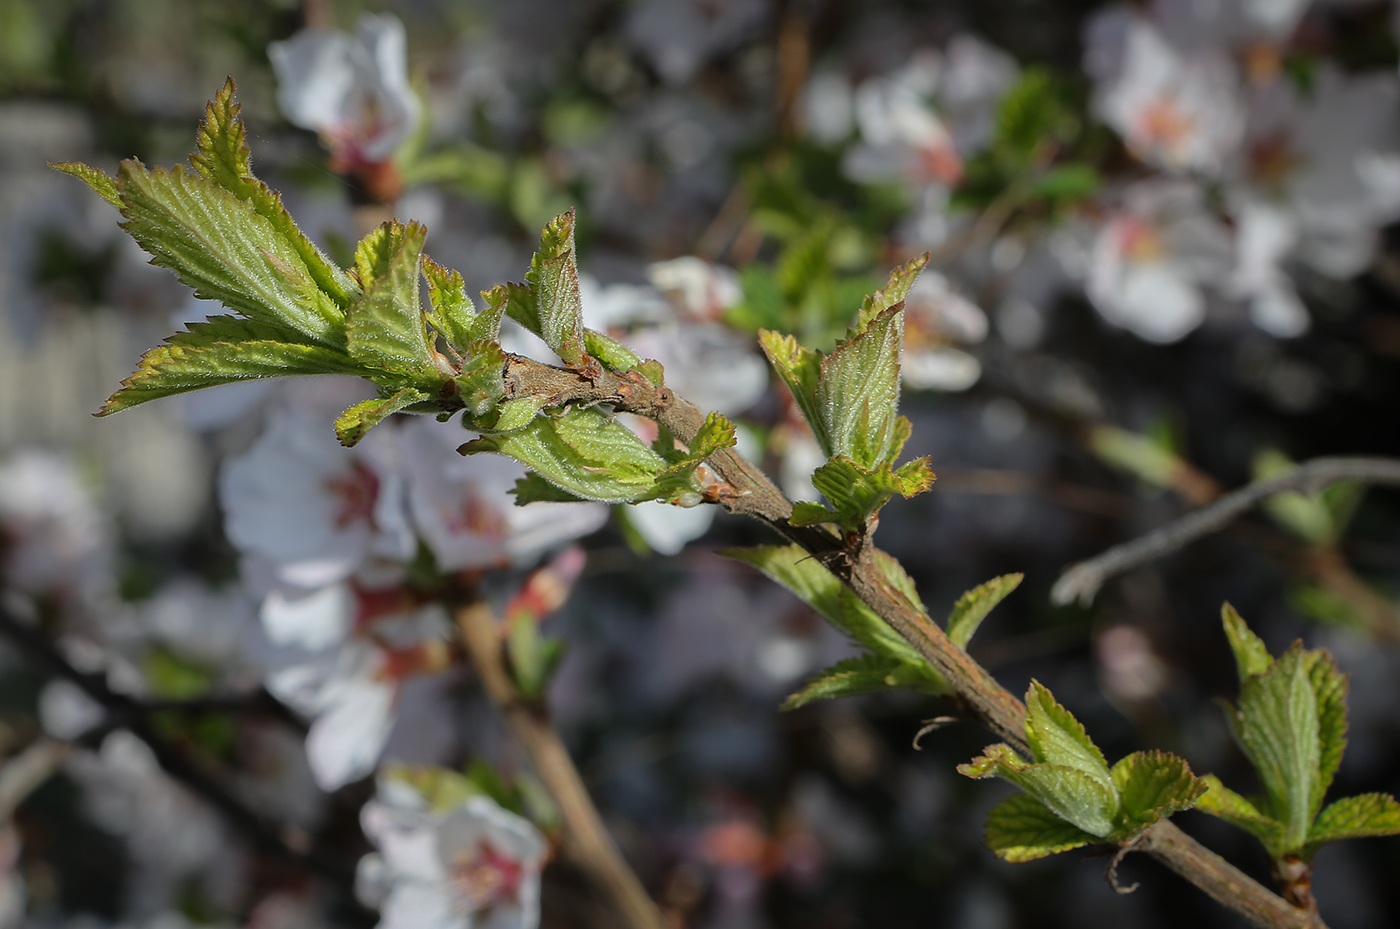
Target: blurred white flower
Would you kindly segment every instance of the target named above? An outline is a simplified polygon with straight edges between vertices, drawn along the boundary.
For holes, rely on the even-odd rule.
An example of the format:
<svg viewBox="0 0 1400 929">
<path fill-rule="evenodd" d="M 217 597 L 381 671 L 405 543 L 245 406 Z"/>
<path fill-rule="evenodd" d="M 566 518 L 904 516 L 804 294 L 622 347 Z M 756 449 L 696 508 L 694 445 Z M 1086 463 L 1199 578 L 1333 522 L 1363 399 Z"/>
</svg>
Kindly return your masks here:
<svg viewBox="0 0 1400 929">
<path fill-rule="evenodd" d="M 305 588 L 318 588 L 347 578 L 371 556 L 405 560 L 412 556 L 414 544 L 407 520 L 391 427 L 374 430 L 354 449 L 343 449 L 325 424 L 295 413 L 278 418 L 247 452 L 228 461 L 220 475 L 219 488 L 229 539 L 247 553 L 264 556 L 273 562 L 281 581 Z"/>
<path fill-rule="evenodd" d="M 1096 114 L 1119 133 L 1133 154 L 1153 165 L 1174 172 L 1221 173 L 1241 141 L 1244 117 L 1238 72 L 1224 51 L 1209 45 L 1186 52 L 1172 46 L 1152 22 L 1124 8 L 1114 7 L 1093 16 L 1086 27 L 1085 67 L 1095 82 L 1092 107 Z"/>
<path fill-rule="evenodd" d="M 89 599 L 108 585 L 111 530 L 71 459 L 35 449 L 23 449 L 0 463 L 0 577 L 11 589 L 34 595 L 52 595 L 64 599 Z"/>
<path fill-rule="evenodd" d="M 714 320 L 722 318 L 724 312 L 742 301 L 743 293 L 737 276 L 732 269 L 714 264 L 694 256 L 684 256 L 672 260 L 654 263 L 647 270 L 649 280 L 657 290 L 672 297 L 685 314 L 697 320 Z"/>
<path fill-rule="evenodd" d="M 1340 279 L 1354 276 L 1370 264 L 1378 228 L 1400 217 L 1400 80 L 1394 73 L 1348 76 L 1332 66 L 1319 66 L 1310 92 L 1305 94 L 1283 78 L 1259 90 L 1251 101 L 1247 141 L 1237 182 L 1244 186 L 1248 198 L 1266 200 L 1289 213 L 1296 228 L 1296 257 L 1323 273 Z"/>
<path fill-rule="evenodd" d="M 1273 205 L 1249 199 L 1235 209 L 1237 263 L 1229 283 L 1231 293 L 1247 302 L 1252 321 L 1264 331 L 1281 338 L 1291 338 L 1305 333 L 1311 324 L 1308 313 L 1281 264 L 1297 244 L 1299 236 L 1296 218 L 1285 210 Z"/>
<path fill-rule="evenodd" d="M 416 127 L 421 107 L 408 78 L 406 41 L 403 23 L 392 14 L 362 15 L 355 37 L 323 29 L 304 29 L 286 41 L 270 43 L 268 51 L 278 83 L 277 102 L 286 118 L 297 126 L 318 132 L 341 164 L 338 170 L 387 161 Z"/>
<path fill-rule="evenodd" d="M 1126 190 L 1123 207 L 1113 214 L 1100 231 L 1092 251 L 1086 290 L 1092 304 L 1107 321 L 1129 330 L 1147 342 L 1168 343 L 1179 340 L 1199 326 L 1206 316 L 1206 285 L 1219 282 L 1226 272 L 1231 246 L 1223 225 L 1205 208 L 1199 188 L 1189 182 L 1153 181 L 1136 184 Z"/>
<path fill-rule="evenodd" d="M 924 270 L 905 299 L 905 337 L 901 368 L 902 382 L 914 389 L 932 389 L 953 392 L 969 389 L 981 376 L 981 364 L 973 355 L 954 347 L 952 343 L 977 344 L 984 340 L 989 330 L 988 318 L 979 307 L 953 289 L 947 278 L 935 271 Z"/>
<path fill-rule="evenodd" d="M 545 839 L 530 822 L 505 810 L 485 796 L 474 796 L 448 810 L 433 810 L 417 792 L 403 783 L 381 784 L 377 798 L 365 805 L 361 817 L 364 831 L 379 850 L 361 860 L 357 873 L 357 892 L 365 904 L 380 908 L 380 929 L 535 929 L 539 922 L 540 873 L 547 848 Z"/>
<path fill-rule="evenodd" d="M 627 507 L 625 513 L 629 523 L 655 552 L 664 555 L 675 555 L 682 551 L 687 543 L 704 535 L 714 520 L 716 507 L 704 505 L 691 507 L 685 507 L 657 501 L 651 501 Z"/>
</svg>

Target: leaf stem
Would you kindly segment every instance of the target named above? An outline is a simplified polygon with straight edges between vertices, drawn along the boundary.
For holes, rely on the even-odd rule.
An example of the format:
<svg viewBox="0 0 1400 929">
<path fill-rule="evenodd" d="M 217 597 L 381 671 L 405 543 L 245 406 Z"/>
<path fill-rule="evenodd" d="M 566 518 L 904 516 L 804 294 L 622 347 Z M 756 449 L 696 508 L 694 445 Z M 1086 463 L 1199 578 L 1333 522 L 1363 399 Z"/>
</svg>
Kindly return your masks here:
<svg viewBox="0 0 1400 929">
<path fill-rule="evenodd" d="M 1025 755 L 1030 755 L 1025 736 L 1026 710 L 1021 701 L 1001 686 L 985 669 L 948 638 L 945 632 L 889 583 L 878 567 L 876 548 L 866 543 L 852 551 L 835 535 L 820 526 L 796 527 L 787 522 L 793 506 L 767 476 L 729 448 L 707 459 L 730 489 L 717 501 L 729 511 L 761 520 L 819 560 L 904 638 L 949 681 L 959 701 L 995 733 Z M 546 398 L 546 407 L 562 403 L 605 404 L 658 421 L 684 443 L 692 440 L 704 422 L 704 414 L 692 404 L 635 373 L 620 375 L 606 371 L 592 378 L 510 354 L 503 373 L 507 399 L 528 396 Z M 1295 907 L 1163 819 L 1135 840 L 1138 846 L 1227 907 L 1264 929 L 1326 929 L 1318 915 Z M 1342 459 L 1387 467 L 1340 467 L 1332 480 L 1367 477 L 1382 472 L 1400 484 L 1400 463 L 1371 459 Z M 1271 483 L 1287 482 L 1270 494 L 1318 480 L 1316 468 L 1302 477 L 1292 474 Z"/>
<path fill-rule="evenodd" d="M 614 844 L 558 733 L 540 711 L 520 696 L 505 666 L 500 625 L 487 604 L 476 600 L 457 605 L 453 613 L 465 646 L 484 691 L 502 713 L 512 733 L 528 755 L 534 769 L 560 811 L 564 826 L 564 852 L 594 879 L 607 896 L 626 929 L 665 929 L 668 924 Z"/>
</svg>

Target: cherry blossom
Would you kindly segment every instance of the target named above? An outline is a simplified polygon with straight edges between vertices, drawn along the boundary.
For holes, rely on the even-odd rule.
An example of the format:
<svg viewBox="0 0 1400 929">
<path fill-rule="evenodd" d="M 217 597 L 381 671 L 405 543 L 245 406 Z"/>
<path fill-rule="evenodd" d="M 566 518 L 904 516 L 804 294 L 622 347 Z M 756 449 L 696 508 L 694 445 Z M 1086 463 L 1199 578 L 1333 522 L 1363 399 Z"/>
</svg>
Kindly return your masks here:
<svg viewBox="0 0 1400 929">
<path fill-rule="evenodd" d="M 381 781 L 377 797 L 365 806 L 360 816 L 364 830 L 379 850 L 361 860 L 357 875 L 357 890 L 366 904 L 380 908 L 380 929 L 534 929 L 539 923 L 540 872 L 547 848 L 545 839 L 530 822 L 504 809 L 485 796 L 475 795 L 447 809 L 432 809 L 423 796 L 404 782 Z"/>
<path fill-rule="evenodd" d="M 1241 141 L 1244 113 L 1236 67 L 1222 48 L 1207 46 L 1185 51 L 1173 46 L 1152 21 L 1117 6 L 1094 16 L 1086 27 L 1085 67 L 1095 82 L 1091 109 L 1122 136 L 1128 148 L 1138 157 L 1155 166 L 1173 172 L 1221 173 Z"/>
<path fill-rule="evenodd" d="M 270 559 L 282 581 L 305 588 L 318 588 L 347 578 L 371 555 L 406 561 L 413 553 L 413 538 L 407 521 L 392 429 L 373 431 L 352 451 L 342 448 L 324 424 L 294 413 L 277 418 L 247 452 L 226 462 L 219 485 L 229 539 L 242 550 Z"/>
<path fill-rule="evenodd" d="M 280 110 L 294 125 L 317 132 L 332 153 L 332 170 L 359 174 L 371 187 L 371 192 L 390 200 L 398 194 L 398 177 L 385 177 L 382 167 L 419 124 L 421 106 L 408 78 L 406 41 L 403 23 L 392 14 L 362 15 L 355 36 L 322 29 L 304 29 L 286 41 L 270 43 L 268 51 L 278 83 L 277 99 Z"/>
<path fill-rule="evenodd" d="M 1207 301 L 1206 286 L 1223 280 L 1231 244 L 1221 223 L 1205 207 L 1200 189 L 1188 182 L 1154 181 L 1133 185 L 1124 192 L 1124 205 L 1112 215 L 1099 232 L 1090 257 L 1086 290 L 1091 301 L 1105 320 L 1129 330 L 1146 341 L 1162 343 L 1177 342 L 1205 320 Z"/>
<path fill-rule="evenodd" d="M 935 271 L 924 270 L 905 299 L 905 332 L 904 351 L 901 361 L 901 374 L 904 384 L 914 389 L 933 389 L 954 392 L 970 388 L 980 377 L 982 364 L 972 355 L 956 347 L 954 343 L 973 345 L 984 340 L 990 327 L 986 316 L 977 305 L 955 291 L 947 278 Z"/>
</svg>

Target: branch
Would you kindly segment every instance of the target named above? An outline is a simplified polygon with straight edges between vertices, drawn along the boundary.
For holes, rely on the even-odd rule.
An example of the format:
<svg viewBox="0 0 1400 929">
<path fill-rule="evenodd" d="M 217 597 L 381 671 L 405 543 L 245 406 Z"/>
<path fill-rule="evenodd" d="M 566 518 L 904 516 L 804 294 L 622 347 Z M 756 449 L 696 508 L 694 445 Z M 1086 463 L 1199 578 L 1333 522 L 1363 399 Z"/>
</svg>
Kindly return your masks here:
<svg viewBox="0 0 1400 929">
<path fill-rule="evenodd" d="M 125 728 L 148 745 L 163 771 L 220 812 L 235 829 L 242 832 L 254 848 L 287 861 L 332 883 L 353 902 L 354 867 L 339 856 L 317 848 L 305 849 L 303 837 L 291 835 L 279 824 L 246 805 L 180 749 L 156 733 L 148 721 L 151 714 L 176 708 L 176 704 L 158 704 L 150 707 L 126 695 L 112 691 L 101 675 L 86 673 L 75 668 L 39 630 L 24 623 L 0 603 L 0 634 L 28 653 L 53 675 L 70 681 L 109 712 L 109 723 L 105 728 Z M 355 906 L 365 918 L 355 922 L 366 922 L 369 913 Z"/>
<path fill-rule="evenodd" d="M 500 710 L 512 732 L 527 753 L 536 772 L 559 809 L 564 825 L 564 852 L 603 889 L 627 929 L 665 929 L 667 923 L 613 843 L 559 735 L 538 708 L 521 699 L 506 668 L 500 626 L 487 605 L 477 600 L 457 606 L 453 613 L 465 645 L 486 694 Z"/>
<path fill-rule="evenodd" d="M 757 518 L 809 552 L 846 584 L 949 681 L 959 701 L 1000 737 L 1029 757 L 1025 735 L 1026 711 L 1021 701 L 1001 686 L 985 669 L 948 638 L 945 632 L 889 583 L 878 568 L 876 548 L 868 545 L 853 553 L 836 536 L 822 527 L 794 527 L 787 522 L 793 506 L 771 480 L 730 448 L 707 459 L 730 489 L 717 501 L 728 511 Z M 547 397 L 546 406 L 569 402 L 586 405 L 601 403 L 657 421 L 684 443 L 692 440 L 705 420 L 702 411 L 670 390 L 654 386 L 639 374 L 617 375 L 607 371 L 593 378 L 510 354 L 503 372 L 507 397 Z M 1136 840 L 1137 846 L 1255 925 L 1269 929 L 1326 929 L 1320 918 L 1293 906 L 1163 819 Z M 1396 482 L 1400 482 L 1400 464 L 1391 464 Z"/>
<path fill-rule="evenodd" d="M 1145 535 L 1109 549 L 1095 558 L 1078 563 L 1065 571 L 1052 588 L 1051 600 L 1061 605 L 1077 600 L 1086 606 L 1109 578 L 1177 550 L 1202 537 L 1217 531 L 1265 499 L 1287 491 L 1305 490 L 1314 493 L 1333 483 L 1346 480 L 1385 484 L 1400 484 L 1400 461 L 1392 459 L 1353 457 L 1316 458 L 1283 475 L 1250 484 Z"/>
</svg>

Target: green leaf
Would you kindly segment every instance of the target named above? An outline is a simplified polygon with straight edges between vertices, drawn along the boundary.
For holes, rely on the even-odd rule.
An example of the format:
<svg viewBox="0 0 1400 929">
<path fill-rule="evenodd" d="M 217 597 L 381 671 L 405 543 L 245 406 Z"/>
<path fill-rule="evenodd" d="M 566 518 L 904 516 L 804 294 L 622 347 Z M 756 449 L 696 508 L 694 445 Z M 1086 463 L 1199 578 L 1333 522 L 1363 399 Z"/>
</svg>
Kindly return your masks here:
<svg viewBox="0 0 1400 929">
<path fill-rule="evenodd" d="M 1400 804 L 1390 794 L 1370 793 L 1344 798 L 1331 804 L 1321 811 L 1309 833 L 1305 854 L 1309 859 L 1320 845 L 1343 839 L 1400 834 Z"/>
<path fill-rule="evenodd" d="M 542 407 L 543 398 L 530 396 L 518 398 L 508 401 L 499 408 L 499 414 L 492 428 L 492 432 L 509 433 L 525 428 L 535 417 Z"/>
<path fill-rule="evenodd" d="M 403 224 L 393 221 L 381 225 L 358 244 L 356 254 L 356 269 L 365 292 L 347 311 L 346 334 L 350 356 L 368 367 L 432 381 L 442 380 L 442 374 L 435 362 L 435 351 L 429 346 L 420 299 L 420 261 L 427 230 L 418 223 Z"/>
<path fill-rule="evenodd" d="M 543 693 L 555 668 L 563 656 L 563 644 L 560 640 L 540 635 L 537 618 L 523 611 L 512 618 L 506 644 L 514 681 L 521 694 L 528 699 L 538 699 Z"/>
<path fill-rule="evenodd" d="M 124 228 L 152 257 L 152 263 L 170 269 L 201 298 L 217 300 L 253 320 L 290 327 L 319 342 L 336 347 L 344 345 L 342 310 L 316 283 L 296 249 L 277 228 L 250 205 L 205 178 L 179 167 L 169 171 L 159 168 L 149 171 L 136 160 L 124 161 L 116 182 L 123 202 Z"/>
<path fill-rule="evenodd" d="M 887 308 L 858 328 L 830 354 L 821 359 L 819 376 L 814 395 L 815 408 L 830 442 L 830 456 L 847 456 L 863 468 L 873 469 L 890 458 L 896 432 L 895 425 L 899 396 L 899 359 L 903 338 L 903 303 L 899 302 Z"/>
<path fill-rule="evenodd" d="M 334 426 L 337 437 L 342 446 L 352 447 L 358 443 L 369 430 L 389 416 L 415 403 L 428 399 L 428 394 L 411 387 L 404 387 L 389 397 L 367 400 L 350 407 L 337 419 Z"/>
<path fill-rule="evenodd" d="M 613 371 L 624 372 L 632 370 L 642 363 L 642 359 L 631 350 L 621 343 L 602 333 L 589 329 L 584 329 L 585 346 L 588 354 L 597 359 L 606 367 Z"/>
<path fill-rule="evenodd" d="M 1118 808 L 1118 797 L 1110 779 L 1107 784 L 1078 767 L 1024 761 L 1008 744 L 996 744 L 985 749 L 982 756 L 957 768 L 960 773 L 973 778 L 1000 777 L 1015 784 L 1040 801 L 1060 818 L 1099 838 L 1108 837 L 1114 830 L 1114 821 Z"/>
<path fill-rule="evenodd" d="M 1311 544 L 1318 545 L 1331 545 L 1340 534 L 1342 527 L 1321 495 L 1306 495 L 1296 491 L 1289 491 L 1271 496 L 1264 503 L 1264 508 L 1277 522 Z M 1298 465 L 1282 453 L 1272 448 L 1259 451 L 1254 460 L 1254 474 L 1256 481 L 1281 476 L 1295 469 Z"/>
<path fill-rule="evenodd" d="M 775 370 L 788 388 L 814 435 L 825 456 L 829 458 L 834 454 L 830 438 L 816 407 L 815 393 L 821 370 L 821 357 L 819 353 L 801 346 L 794 337 L 769 330 L 759 330 L 760 345 Z"/>
<path fill-rule="evenodd" d="M 926 252 L 905 265 L 894 269 L 884 289 L 877 291 L 864 299 L 857 317 L 856 330 L 861 331 L 867 328 L 876 317 L 899 304 L 903 303 L 922 270 L 926 267 L 931 256 Z"/>
<path fill-rule="evenodd" d="M 955 604 L 946 624 L 947 633 L 955 643 L 964 648 L 981 623 L 994 607 L 1019 586 L 1024 577 L 1022 573 L 1000 576 L 966 592 Z"/>
<path fill-rule="evenodd" d="M 515 497 L 515 506 L 522 506 L 536 502 L 588 502 L 587 500 L 560 488 L 541 477 L 537 473 L 531 472 L 517 480 L 511 492 Z"/>
<path fill-rule="evenodd" d="M 539 249 L 535 254 L 526 279 L 535 297 L 535 313 L 533 319 L 517 317 L 517 321 L 539 336 L 571 367 L 582 367 L 588 359 L 582 323 L 582 310 L 574 243 L 575 212 L 571 209 L 550 222 L 542 232 Z"/>
<path fill-rule="evenodd" d="M 866 529 L 871 519 L 895 493 L 908 498 L 925 491 L 932 485 L 934 477 L 926 458 L 920 458 L 895 470 L 885 461 L 872 470 L 864 468 L 846 456 L 836 456 L 815 470 L 812 476 L 812 484 L 831 504 L 830 510 L 815 504 L 795 505 L 791 522 L 795 526 L 832 522 L 849 531 L 861 531 Z"/>
<path fill-rule="evenodd" d="M 880 657 L 917 667 L 930 686 L 937 687 L 942 679 L 909 644 L 818 561 L 796 545 L 728 549 L 722 554 L 751 564 L 772 580 L 788 589 L 840 630 Z M 899 588 L 913 585 L 891 580 Z M 916 593 L 911 602 L 918 603 Z"/>
<path fill-rule="evenodd" d="M 1250 678 L 1242 685 L 1238 710 L 1229 717 L 1236 740 L 1255 768 L 1267 793 L 1270 815 L 1284 824 L 1286 852 L 1302 848 L 1313 818 L 1312 800 L 1319 783 L 1319 770 L 1322 760 L 1317 697 L 1313 690 L 1301 643 L 1297 643 L 1265 672 Z"/>
<path fill-rule="evenodd" d="M 1022 793 L 1006 798 L 991 810 L 985 827 L 984 844 L 1000 858 L 1015 863 L 1030 861 L 1100 841 L 1100 838 L 1063 820 L 1042 802 L 1029 794 Z"/>
<path fill-rule="evenodd" d="M 1194 775 L 1188 763 L 1175 755 L 1161 751 L 1135 752 L 1113 765 L 1112 776 L 1119 795 L 1119 819 L 1115 837 L 1120 841 L 1131 839 L 1163 817 L 1192 807 L 1209 786 Z"/>
<path fill-rule="evenodd" d="M 732 447 L 736 442 L 736 426 L 718 412 L 711 412 L 685 451 L 667 454 L 669 466 L 656 476 L 655 498 L 683 505 L 694 505 L 702 501 L 701 489 L 696 481 L 695 472 L 704 460 L 722 449 Z"/>
<path fill-rule="evenodd" d="M 1101 752 L 1088 736 L 1082 724 L 1062 706 L 1057 703 L 1048 689 L 1033 679 L 1025 697 L 1027 712 L 1026 733 L 1035 761 L 1074 768 L 1083 772 L 1114 794 L 1116 807 L 1116 789 L 1113 778 Z"/>
<path fill-rule="evenodd" d="M 1151 485 L 1164 488 L 1171 487 L 1183 464 L 1179 456 L 1166 444 L 1152 436 L 1139 434 L 1113 426 L 1101 425 L 1092 429 L 1089 436 L 1089 445 L 1096 456 L 1111 466 L 1133 475 Z"/>
<path fill-rule="evenodd" d="M 507 434 L 483 436 L 459 448 L 464 455 L 495 451 L 520 461 L 560 488 L 585 499 L 615 503 L 638 502 L 651 499 L 654 479 L 665 465 L 665 461 L 629 430 L 593 408 L 569 407 L 558 415 L 535 416 L 525 428 Z"/>
<path fill-rule="evenodd" d="M 1261 811 L 1247 799 L 1226 787 L 1213 775 L 1206 775 L 1200 778 L 1207 788 L 1197 801 L 1195 808 L 1224 820 L 1254 835 L 1262 842 L 1273 857 L 1282 856 L 1286 843 L 1286 831 L 1284 825 Z"/>
<path fill-rule="evenodd" d="M 1222 605 L 1222 620 L 1226 634 L 1235 657 L 1239 678 L 1242 683 L 1252 676 L 1266 672 L 1273 665 L 1273 660 L 1262 640 L 1250 630 L 1245 622 L 1232 605 L 1227 602 Z"/>
<path fill-rule="evenodd" d="M 112 205 L 121 210 L 124 205 L 115 180 L 103 171 L 78 162 L 52 162 L 48 165 L 53 169 L 80 179 Z"/>
<path fill-rule="evenodd" d="M 495 409 L 504 394 L 504 385 L 502 375 L 505 363 L 505 355 L 498 342 L 478 341 L 467 344 L 459 350 L 464 352 L 457 375 L 453 378 L 459 395 L 465 405 L 467 413 L 474 419 L 485 416 Z"/>
<path fill-rule="evenodd" d="M 807 681 L 802 688 L 789 696 L 782 705 L 781 710 L 793 710 L 815 701 L 899 689 L 917 689 L 928 684 L 927 679 L 915 669 L 900 661 L 875 655 L 865 655 L 841 661 L 819 673 Z"/>
<path fill-rule="evenodd" d="M 203 327 L 195 323 L 189 332 L 170 337 L 169 343 L 152 349 L 143 354 L 136 370 L 107 401 L 97 415 L 105 416 L 147 401 L 203 388 L 252 379 L 296 375 L 329 374 L 365 374 L 364 370 L 341 352 L 324 346 L 261 340 L 222 341 L 209 333 L 218 331 L 218 326 Z"/>
<path fill-rule="evenodd" d="M 328 259 L 299 229 L 282 203 L 280 195 L 253 175 L 244 125 L 239 117 L 241 106 L 233 102 L 236 87 L 231 77 L 208 105 L 197 135 L 197 152 L 190 156 L 190 163 L 200 175 L 251 205 L 298 254 L 315 284 L 344 310 L 358 295 L 358 288 L 345 272 Z"/>
<path fill-rule="evenodd" d="M 875 553 L 876 565 L 884 579 L 904 596 L 915 609 L 922 613 L 928 613 L 914 582 L 897 559 L 887 553 L 877 549 Z"/>
<path fill-rule="evenodd" d="M 1349 690 L 1349 677 L 1338 671 L 1334 660 L 1329 653 L 1321 649 L 1304 651 L 1302 660 L 1308 675 L 1312 690 L 1316 697 L 1319 740 L 1319 760 L 1309 808 L 1309 818 L 1315 818 L 1321 809 L 1324 798 L 1340 765 L 1347 742 L 1347 698 Z"/>
<path fill-rule="evenodd" d="M 458 271 L 450 271 L 428 258 L 423 258 L 423 272 L 428 284 L 430 311 L 425 313 L 427 322 L 441 335 L 458 357 L 464 357 L 473 342 L 494 342 L 498 340 L 500 317 L 505 305 L 492 306 L 489 302 L 487 312 L 477 313 L 473 303 L 466 294 L 463 277 Z"/>
</svg>

